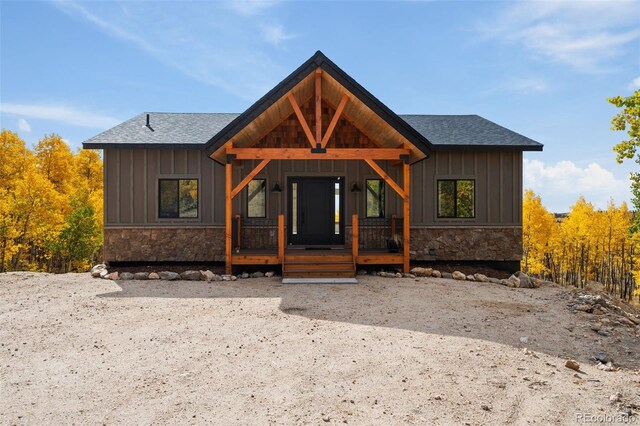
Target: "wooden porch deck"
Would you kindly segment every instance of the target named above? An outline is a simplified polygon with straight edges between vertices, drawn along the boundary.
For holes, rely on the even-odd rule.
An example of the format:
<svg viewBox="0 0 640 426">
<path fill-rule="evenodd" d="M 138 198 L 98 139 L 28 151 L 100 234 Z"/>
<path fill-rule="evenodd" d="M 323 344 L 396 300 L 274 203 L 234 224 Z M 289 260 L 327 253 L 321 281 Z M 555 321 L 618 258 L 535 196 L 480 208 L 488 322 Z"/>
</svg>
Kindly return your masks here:
<svg viewBox="0 0 640 426">
<path fill-rule="evenodd" d="M 232 254 L 232 265 L 281 265 L 280 257 L 277 250 L 257 249 L 242 249 Z M 391 253 L 385 250 L 366 250 L 360 249 L 355 257 L 355 265 L 403 265 L 403 252 Z M 339 254 L 351 254 L 352 250 L 349 248 L 315 250 L 311 249 L 287 248 L 284 255 L 295 255 L 317 257 L 329 256 Z"/>
</svg>

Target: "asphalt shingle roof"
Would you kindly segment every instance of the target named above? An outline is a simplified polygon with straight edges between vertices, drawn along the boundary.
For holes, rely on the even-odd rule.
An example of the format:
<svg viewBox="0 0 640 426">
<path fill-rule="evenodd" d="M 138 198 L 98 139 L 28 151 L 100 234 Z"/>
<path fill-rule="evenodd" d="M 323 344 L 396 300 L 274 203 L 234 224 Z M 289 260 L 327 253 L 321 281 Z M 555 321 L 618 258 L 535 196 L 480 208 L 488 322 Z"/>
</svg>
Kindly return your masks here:
<svg viewBox="0 0 640 426">
<path fill-rule="evenodd" d="M 233 113 L 149 113 L 151 130 L 145 126 L 147 112 L 136 116 L 84 142 L 83 147 L 98 149 L 119 147 L 124 148 L 141 147 L 183 147 L 197 148 L 204 147 L 209 140 L 241 114 Z M 435 149 L 446 149 L 471 147 L 501 149 L 542 150 L 542 144 L 490 121 L 477 115 L 399 115 L 402 119 L 433 144 Z"/>
</svg>

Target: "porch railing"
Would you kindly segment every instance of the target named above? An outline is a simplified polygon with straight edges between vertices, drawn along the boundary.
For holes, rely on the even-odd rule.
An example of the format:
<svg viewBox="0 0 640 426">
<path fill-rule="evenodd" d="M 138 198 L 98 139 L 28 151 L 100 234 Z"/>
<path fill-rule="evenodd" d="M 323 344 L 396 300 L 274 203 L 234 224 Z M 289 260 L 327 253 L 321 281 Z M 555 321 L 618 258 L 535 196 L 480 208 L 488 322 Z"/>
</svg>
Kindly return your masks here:
<svg viewBox="0 0 640 426">
<path fill-rule="evenodd" d="M 354 247 L 357 243 L 358 250 L 388 250 L 388 241 L 396 235 L 402 240 L 402 235 L 403 219 L 393 215 L 388 218 L 359 218 L 356 214 L 352 219 L 352 228 L 355 234 L 357 231 L 357 239 L 352 238 Z"/>
<path fill-rule="evenodd" d="M 282 238 L 283 228 L 279 230 L 279 226 L 280 216 L 278 219 L 262 218 L 242 218 L 240 214 L 236 214 L 233 221 L 232 232 L 232 247 L 234 251 L 245 250 L 252 250 L 279 251 L 279 242 Z"/>
</svg>

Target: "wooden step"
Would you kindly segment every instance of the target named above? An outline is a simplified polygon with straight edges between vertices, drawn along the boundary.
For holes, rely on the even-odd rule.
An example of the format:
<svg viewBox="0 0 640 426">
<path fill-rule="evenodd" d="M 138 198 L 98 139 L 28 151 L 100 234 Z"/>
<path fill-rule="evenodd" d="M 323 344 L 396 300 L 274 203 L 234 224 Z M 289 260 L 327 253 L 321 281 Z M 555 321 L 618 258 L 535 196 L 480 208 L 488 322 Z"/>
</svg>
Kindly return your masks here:
<svg viewBox="0 0 640 426">
<path fill-rule="evenodd" d="M 314 262 L 318 261 L 327 262 L 342 262 L 351 261 L 354 259 L 350 253 L 346 253 L 344 254 L 285 254 L 285 262 L 299 261 L 306 262 Z"/>
<path fill-rule="evenodd" d="M 330 270 L 284 270 L 283 273 L 283 277 L 288 278 L 315 278 L 313 277 L 322 278 L 328 278 L 332 277 L 339 278 L 351 278 L 355 276 L 355 270 L 344 270 L 340 271 Z"/>
</svg>

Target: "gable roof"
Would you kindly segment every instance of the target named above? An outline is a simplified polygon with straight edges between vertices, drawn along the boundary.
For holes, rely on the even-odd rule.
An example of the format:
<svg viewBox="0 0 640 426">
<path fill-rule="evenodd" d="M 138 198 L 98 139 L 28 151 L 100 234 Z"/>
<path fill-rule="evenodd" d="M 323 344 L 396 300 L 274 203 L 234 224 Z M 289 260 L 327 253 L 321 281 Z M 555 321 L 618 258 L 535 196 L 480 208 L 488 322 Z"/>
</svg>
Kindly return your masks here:
<svg viewBox="0 0 640 426">
<path fill-rule="evenodd" d="M 140 114 L 122 123 L 83 142 L 83 147 L 87 149 L 120 148 L 173 148 L 204 149 L 211 136 L 218 133 L 240 115 L 239 113 L 157 113 L 151 112 L 149 121 L 154 132 L 146 128 L 146 113 Z M 434 150 L 478 148 L 484 150 L 506 150 L 541 151 L 544 145 L 477 115 L 412 115 L 398 115 L 417 131 L 429 139 Z"/>
<path fill-rule="evenodd" d="M 224 146 L 227 142 L 272 105 L 282 98 L 319 67 L 376 114 L 426 156 L 433 146 L 426 137 L 418 132 L 406 123 L 401 118 L 358 83 L 339 67 L 325 56 L 321 51 L 317 51 L 315 54 L 234 120 L 218 134 L 212 136 L 206 145 L 207 153 L 211 155 Z"/>
</svg>

